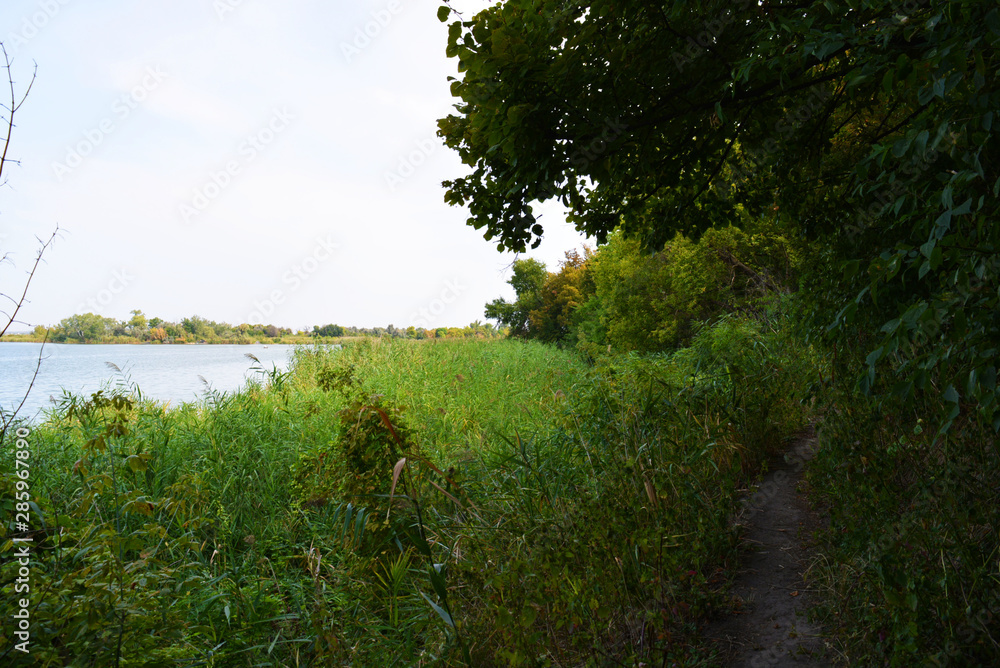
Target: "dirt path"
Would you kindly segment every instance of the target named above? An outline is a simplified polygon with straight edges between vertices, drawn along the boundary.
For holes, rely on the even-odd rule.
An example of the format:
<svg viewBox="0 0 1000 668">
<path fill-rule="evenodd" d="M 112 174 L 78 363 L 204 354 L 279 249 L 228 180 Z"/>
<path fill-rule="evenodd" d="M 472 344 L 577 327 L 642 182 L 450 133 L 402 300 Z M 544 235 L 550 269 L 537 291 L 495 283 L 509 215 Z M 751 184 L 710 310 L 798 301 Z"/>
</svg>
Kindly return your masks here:
<svg viewBox="0 0 1000 668">
<path fill-rule="evenodd" d="M 756 492 L 744 501 L 744 510 L 738 520 L 745 526 L 744 545 L 747 552 L 732 588 L 734 613 L 710 625 L 705 634 L 718 643 L 727 666 L 747 667 L 826 666 L 831 662 L 823 657 L 824 645 L 818 628 L 808 620 L 808 610 L 813 599 L 802 577 L 809 551 L 802 541 L 808 539 L 809 528 L 816 524 L 804 496 L 797 489 L 816 442 L 812 432 L 799 437 L 785 455 L 772 461 L 769 472 Z"/>
</svg>

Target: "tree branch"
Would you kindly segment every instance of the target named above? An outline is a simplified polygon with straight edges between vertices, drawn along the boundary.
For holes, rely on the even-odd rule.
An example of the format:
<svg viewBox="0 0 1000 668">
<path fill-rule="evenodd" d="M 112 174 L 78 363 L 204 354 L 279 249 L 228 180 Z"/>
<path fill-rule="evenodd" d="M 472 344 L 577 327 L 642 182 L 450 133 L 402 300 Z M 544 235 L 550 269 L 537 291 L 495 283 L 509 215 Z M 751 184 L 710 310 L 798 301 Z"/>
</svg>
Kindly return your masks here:
<svg viewBox="0 0 1000 668">
<path fill-rule="evenodd" d="M 0 42 L 0 50 L 3 54 L 10 88 L 10 108 L 4 107 L 8 110 L 7 127 L 7 134 L 4 144 L 3 152 L 0 156 L 0 179 L 2 179 L 3 170 L 8 160 L 7 155 L 14 125 L 14 116 L 21 106 L 29 94 L 35 80 L 37 73 L 37 62 L 28 86 L 19 102 L 15 92 L 13 75 L 11 69 L 12 64 L 3 42 Z"/>
<path fill-rule="evenodd" d="M 57 224 L 55 229 L 47 241 L 43 243 L 36 256 L 35 261 L 26 281 L 20 298 L 15 303 L 14 311 L 8 316 L 8 321 L 0 332 L 0 339 L 4 336 L 9 328 L 16 320 L 17 314 L 24 304 L 26 300 L 27 293 L 31 282 L 46 250 L 52 245 L 59 232 L 59 228 Z M 11 301 L 15 301 L 14 299 L 8 296 Z"/>
</svg>

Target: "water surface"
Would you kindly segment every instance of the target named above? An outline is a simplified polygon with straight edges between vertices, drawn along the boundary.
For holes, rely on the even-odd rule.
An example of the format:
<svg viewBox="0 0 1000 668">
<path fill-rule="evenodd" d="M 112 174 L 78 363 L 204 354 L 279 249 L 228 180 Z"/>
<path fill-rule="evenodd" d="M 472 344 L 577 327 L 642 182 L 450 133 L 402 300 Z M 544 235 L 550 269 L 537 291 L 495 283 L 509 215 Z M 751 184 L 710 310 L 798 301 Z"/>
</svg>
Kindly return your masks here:
<svg viewBox="0 0 1000 668">
<path fill-rule="evenodd" d="M 63 395 L 63 390 L 78 394 L 88 394 L 113 386 L 137 385 L 144 396 L 174 405 L 204 399 L 207 389 L 229 392 L 239 389 L 250 379 L 263 377 L 251 367 L 259 366 L 245 355 L 251 354 L 259 359 L 264 369 L 271 371 L 276 365 L 279 370 L 287 370 L 294 345 L 160 345 L 98 344 L 94 345 L 45 344 L 38 375 L 20 416 L 34 419 Z M 9 411 L 20 403 L 31 382 L 43 346 L 35 343 L 0 343 L 0 407 Z M 107 363 L 115 364 L 121 371 L 117 371 Z"/>
</svg>

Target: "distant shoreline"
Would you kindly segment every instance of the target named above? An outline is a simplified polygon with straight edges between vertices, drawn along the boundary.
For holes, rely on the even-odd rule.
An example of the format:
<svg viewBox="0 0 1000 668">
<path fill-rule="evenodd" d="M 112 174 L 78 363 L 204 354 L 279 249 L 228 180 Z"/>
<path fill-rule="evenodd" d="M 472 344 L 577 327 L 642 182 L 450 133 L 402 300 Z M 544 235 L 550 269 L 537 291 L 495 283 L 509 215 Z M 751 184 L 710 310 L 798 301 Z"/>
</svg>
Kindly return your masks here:
<svg viewBox="0 0 1000 668">
<path fill-rule="evenodd" d="M 304 339 L 297 337 L 293 337 L 265 342 L 259 341 L 216 340 L 212 341 L 176 341 L 170 342 L 129 340 L 113 341 L 45 341 L 36 338 L 31 335 L 13 335 L 7 334 L 0 340 L 0 344 L 7 343 L 34 343 L 50 345 L 136 345 L 162 346 L 181 345 L 187 346 L 196 345 L 244 345 L 248 346 L 261 345 L 265 346 L 274 345 L 301 345 L 324 344 L 338 344 L 346 340 L 352 340 L 365 337 L 315 338 Z"/>
</svg>

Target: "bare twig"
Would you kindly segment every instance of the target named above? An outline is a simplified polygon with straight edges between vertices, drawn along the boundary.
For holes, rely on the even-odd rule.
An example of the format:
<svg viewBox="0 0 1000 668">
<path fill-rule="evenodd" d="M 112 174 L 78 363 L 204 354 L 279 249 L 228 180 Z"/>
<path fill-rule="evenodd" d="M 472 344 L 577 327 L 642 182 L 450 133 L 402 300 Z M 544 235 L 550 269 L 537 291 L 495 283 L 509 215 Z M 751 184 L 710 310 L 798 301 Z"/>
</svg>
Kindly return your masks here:
<svg viewBox="0 0 1000 668">
<path fill-rule="evenodd" d="M 31 80 L 19 101 L 14 88 L 14 78 L 11 68 L 12 64 L 3 42 L 0 42 L 0 50 L 3 54 L 10 88 L 10 107 L 4 105 L 0 106 L 8 112 L 7 123 L 7 134 L 4 144 L 2 155 L 0 155 L 0 178 L 2 180 L 3 170 L 8 160 L 7 155 L 14 125 L 14 115 L 18 111 L 30 92 L 37 75 L 37 62 L 35 65 Z"/>
<path fill-rule="evenodd" d="M 6 125 L 6 136 L 0 160 L 0 182 L 1 184 L 4 169 L 9 159 L 8 152 L 14 125 L 14 117 L 28 96 L 35 80 L 37 73 L 37 64 L 27 87 L 19 100 L 16 92 L 12 68 L 12 62 L 3 42 L 0 42 L 0 51 L 3 55 L 10 91 L 10 105 L 0 105 L 7 112 Z M 55 230 L 50 238 L 44 242 L 38 252 L 32 270 L 30 271 L 20 298 L 16 300 L 6 294 L 0 293 L 14 304 L 14 309 L 9 315 L 1 311 L 4 315 L 8 317 L 8 321 L 0 332 L 0 339 L 16 320 L 17 314 L 25 302 L 28 288 L 45 252 L 53 242 L 59 230 L 57 225 Z M 6 253 L 2 259 L 8 259 Z"/>
<path fill-rule="evenodd" d="M 55 229 L 49 238 L 43 242 L 39 239 L 42 244 L 38 251 L 32 268 L 25 283 L 19 299 L 15 300 L 6 294 L 0 293 L 0 296 L 7 298 L 14 303 L 14 308 L 12 313 L 7 315 L 8 321 L 0 332 L 0 339 L 4 336 L 9 328 L 16 320 L 17 314 L 26 301 L 28 289 L 46 250 L 52 245 L 59 232 L 59 228 L 57 224 Z"/>
<path fill-rule="evenodd" d="M 11 60 L 3 42 L 0 42 L 0 52 L 2 52 L 11 95 L 9 105 L 4 104 L 0 106 L 6 113 L 6 118 L 1 120 L 6 126 L 6 136 L 3 141 L 3 149 L 0 153 L 0 186 L 3 182 L 3 173 L 9 159 L 8 152 L 13 131 L 15 115 L 29 95 L 37 74 L 37 64 L 27 87 L 19 99 L 15 87 Z M 45 253 L 52 245 L 59 232 L 59 228 L 57 224 L 55 229 L 47 240 L 38 239 L 40 245 L 34 263 L 26 279 L 20 296 L 16 299 L 4 293 L 0 293 L 0 297 L 6 298 L 14 305 L 11 312 L 0 311 L 7 320 L 0 330 L 0 340 L 5 335 L 12 324 L 17 321 L 17 315 L 26 302 L 28 290 Z M 3 422 L 0 428 L 0 443 L 24 406 L 36 382 L 44 358 L 43 351 L 49 335 L 47 331 L 38 355 L 36 367 L 26 390 L 18 406 L 8 415 L 0 409 L 0 418 Z M 6 252 L 0 259 L 2 261 L 8 258 Z"/>
</svg>

